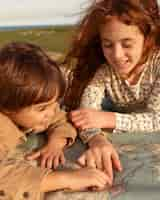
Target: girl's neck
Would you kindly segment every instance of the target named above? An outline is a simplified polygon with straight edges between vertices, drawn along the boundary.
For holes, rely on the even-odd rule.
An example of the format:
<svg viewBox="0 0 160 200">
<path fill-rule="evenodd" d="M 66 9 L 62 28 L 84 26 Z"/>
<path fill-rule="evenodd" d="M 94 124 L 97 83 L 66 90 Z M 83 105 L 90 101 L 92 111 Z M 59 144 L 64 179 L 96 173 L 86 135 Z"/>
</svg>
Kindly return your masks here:
<svg viewBox="0 0 160 200">
<path fill-rule="evenodd" d="M 128 77 L 124 78 L 130 85 L 136 85 L 137 84 L 144 69 L 145 65 L 143 64 L 138 66 L 137 66 L 135 70 L 133 70 L 133 71 Z"/>
</svg>

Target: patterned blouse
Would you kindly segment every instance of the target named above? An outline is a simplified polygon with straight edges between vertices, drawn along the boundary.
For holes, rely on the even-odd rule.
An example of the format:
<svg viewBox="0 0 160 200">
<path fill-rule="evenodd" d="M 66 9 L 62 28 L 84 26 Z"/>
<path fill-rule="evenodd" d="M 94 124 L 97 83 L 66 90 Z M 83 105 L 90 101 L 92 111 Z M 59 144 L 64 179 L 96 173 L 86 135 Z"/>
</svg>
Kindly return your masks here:
<svg viewBox="0 0 160 200">
<path fill-rule="evenodd" d="M 100 67 L 93 78 L 85 89 L 82 97 L 80 107 L 83 108 L 93 108 L 101 111 L 104 99 L 108 100 L 112 106 L 112 110 L 114 110 L 116 117 L 116 126 L 112 133 L 131 132 L 155 132 L 160 131 L 160 67 L 160 50 L 156 49 L 149 57 L 147 61 L 146 61 L 143 72 L 142 72 L 138 81 L 135 85 L 131 85 L 125 80 L 120 78 L 116 72 L 112 68 L 105 64 Z M 101 129 L 94 128 L 93 129 L 89 129 L 80 132 L 80 137 L 84 142 L 88 142 L 91 137 L 102 132 Z"/>
</svg>

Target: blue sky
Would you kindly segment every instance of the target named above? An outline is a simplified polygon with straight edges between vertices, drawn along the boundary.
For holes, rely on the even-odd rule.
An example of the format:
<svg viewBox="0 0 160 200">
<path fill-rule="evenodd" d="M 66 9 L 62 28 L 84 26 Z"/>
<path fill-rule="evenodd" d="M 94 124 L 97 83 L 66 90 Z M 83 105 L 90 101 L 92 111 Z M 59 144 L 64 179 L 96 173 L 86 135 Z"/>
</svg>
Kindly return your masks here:
<svg viewBox="0 0 160 200">
<path fill-rule="evenodd" d="M 94 0 L 0 0 L 0 26 L 4 26 L 23 25 L 29 25 L 50 24 L 57 24 L 74 23 L 79 20 L 80 16 L 77 14 L 80 12 L 89 5 L 89 3 L 93 1 Z M 160 0 L 158 0 L 159 2 L 160 4 Z"/>
</svg>

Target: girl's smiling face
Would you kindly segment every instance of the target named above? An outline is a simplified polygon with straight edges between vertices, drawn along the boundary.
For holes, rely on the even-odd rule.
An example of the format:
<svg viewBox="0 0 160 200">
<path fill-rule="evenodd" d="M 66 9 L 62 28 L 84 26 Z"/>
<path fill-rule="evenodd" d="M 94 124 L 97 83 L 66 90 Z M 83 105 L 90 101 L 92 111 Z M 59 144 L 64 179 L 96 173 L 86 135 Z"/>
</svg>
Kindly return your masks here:
<svg viewBox="0 0 160 200">
<path fill-rule="evenodd" d="M 114 16 L 110 18 L 110 19 L 106 21 L 105 25 L 103 25 L 100 31 L 100 34 L 104 56 L 111 67 L 112 66 L 122 77 L 126 77 L 134 68 L 139 62 L 141 58 L 143 53 L 144 43 L 144 36 L 136 25 L 128 25 L 122 22 L 115 16 Z"/>
</svg>

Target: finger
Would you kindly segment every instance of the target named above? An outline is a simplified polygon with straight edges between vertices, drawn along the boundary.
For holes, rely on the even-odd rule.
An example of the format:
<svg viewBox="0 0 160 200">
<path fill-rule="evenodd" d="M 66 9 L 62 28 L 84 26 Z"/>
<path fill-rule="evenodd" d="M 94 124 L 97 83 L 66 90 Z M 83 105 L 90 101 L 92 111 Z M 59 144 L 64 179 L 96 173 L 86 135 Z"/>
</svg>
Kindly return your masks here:
<svg viewBox="0 0 160 200">
<path fill-rule="evenodd" d="M 38 152 L 34 152 L 29 155 L 26 156 L 26 159 L 29 160 L 34 160 L 41 156 L 41 151 L 36 151 Z"/>
<path fill-rule="evenodd" d="M 92 185 L 95 187 L 99 187 L 96 189 L 101 189 L 101 190 L 105 187 L 106 183 L 107 182 L 105 182 L 99 177 L 97 177 L 95 183 Z"/>
<path fill-rule="evenodd" d="M 60 158 L 59 155 L 55 157 L 54 159 L 53 166 L 55 170 L 58 166 L 60 162 Z"/>
<path fill-rule="evenodd" d="M 113 151 L 112 158 L 113 164 L 116 169 L 121 172 L 122 171 L 122 167 L 119 157 L 118 153 L 115 151 Z"/>
<path fill-rule="evenodd" d="M 110 182 L 110 179 L 108 175 L 104 172 L 97 169 L 96 170 L 98 171 L 97 175 L 97 179 L 98 177 L 100 181 L 101 180 L 105 185 Z"/>
<path fill-rule="evenodd" d="M 109 183 L 111 184 L 109 185 L 112 185 L 113 179 L 113 172 L 112 161 L 110 153 L 108 153 L 108 154 L 104 156 L 103 154 L 102 158 L 104 171 L 105 171 L 110 179 Z"/>
<path fill-rule="evenodd" d="M 94 122 L 94 124 L 91 122 L 85 120 L 83 124 L 79 125 L 79 127 L 82 131 L 83 130 L 91 128 L 97 128 L 96 124 Z"/>
<path fill-rule="evenodd" d="M 87 123 L 85 119 L 84 119 L 80 121 L 73 122 L 76 127 L 79 128 L 84 129 L 85 126 L 86 128 L 87 124 Z"/>
<path fill-rule="evenodd" d="M 81 114 L 81 110 L 77 109 L 78 110 L 71 111 L 69 114 L 70 117 L 72 118 Z"/>
<path fill-rule="evenodd" d="M 92 187 L 91 190 L 94 191 L 100 192 L 101 191 L 105 191 L 103 190 L 109 191 L 110 187 L 109 185 L 105 185 L 105 186 L 101 188 L 97 187 Z"/>
<path fill-rule="evenodd" d="M 60 161 L 62 165 L 64 165 L 66 160 L 65 161 L 65 157 L 63 153 L 61 153 L 60 157 Z"/>
<path fill-rule="evenodd" d="M 82 166 L 86 166 L 86 154 L 85 153 L 83 154 L 78 158 L 77 162 Z"/>
<path fill-rule="evenodd" d="M 72 118 L 72 122 L 76 124 L 76 123 L 85 121 L 85 118 L 83 116 L 80 116 Z"/>
<path fill-rule="evenodd" d="M 95 159 L 93 155 L 89 150 L 86 154 L 86 163 L 88 167 L 96 168 L 96 164 Z"/>
<path fill-rule="evenodd" d="M 41 162 L 40 166 L 42 167 L 40 168 L 45 168 L 46 166 L 48 156 L 44 155 L 46 156 L 42 156 Z"/>
<path fill-rule="evenodd" d="M 102 161 L 102 157 L 100 153 L 98 152 L 100 151 L 94 150 L 94 152 L 93 152 L 95 157 L 96 167 L 101 170 L 103 169 L 102 165 L 103 167 Z"/>
<path fill-rule="evenodd" d="M 47 163 L 47 168 L 50 169 L 53 167 L 54 157 L 55 156 L 50 156 L 49 158 L 48 156 Z"/>
</svg>

